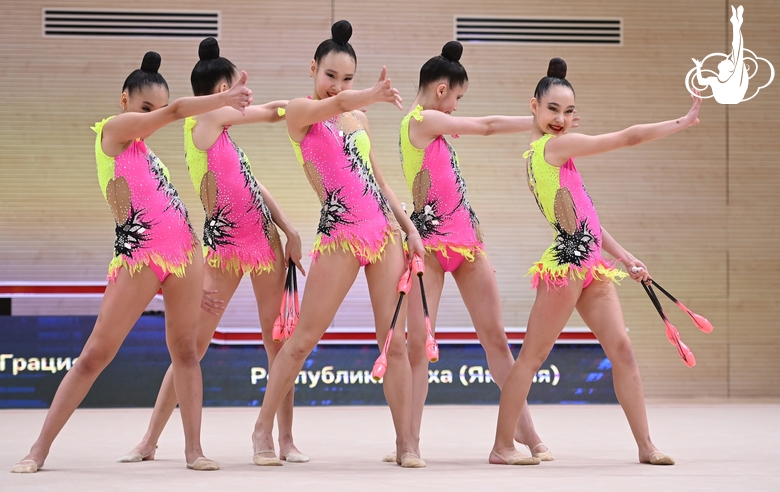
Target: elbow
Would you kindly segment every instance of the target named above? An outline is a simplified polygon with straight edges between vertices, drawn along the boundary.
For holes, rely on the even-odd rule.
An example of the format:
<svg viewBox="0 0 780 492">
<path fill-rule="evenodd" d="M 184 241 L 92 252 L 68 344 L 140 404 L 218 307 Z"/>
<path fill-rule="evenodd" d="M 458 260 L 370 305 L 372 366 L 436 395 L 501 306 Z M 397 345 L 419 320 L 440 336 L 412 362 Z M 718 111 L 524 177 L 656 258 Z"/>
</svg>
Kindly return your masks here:
<svg viewBox="0 0 780 492">
<path fill-rule="evenodd" d="M 177 100 L 170 104 L 167 108 L 173 119 L 176 120 L 185 118 L 187 115 L 183 114 L 182 109 L 180 102 Z"/>
<path fill-rule="evenodd" d="M 492 122 L 487 122 L 484 127 L 482 133 L 483 136 L 490 136 L 496 133 L 497 133 L 496 123 Z"/>
<path fill-rule="evenodd" d="M 336 100 L 339 112 L 342 113 L 349 112 L 351 109 L 348 107 L 346 99 L 345 94 L 344 92 L 341 92 L 335 96 L 335 100 Z"/>
<path fill-rule="evenodd" d="M 628 133 L 630 134 L 626 135 L 625 142 L 625 146 L 628 147 L 636 146 L 642 143 L 642 141 L 643 141 L 641 136 L 635 133 Z"/>
</svg>

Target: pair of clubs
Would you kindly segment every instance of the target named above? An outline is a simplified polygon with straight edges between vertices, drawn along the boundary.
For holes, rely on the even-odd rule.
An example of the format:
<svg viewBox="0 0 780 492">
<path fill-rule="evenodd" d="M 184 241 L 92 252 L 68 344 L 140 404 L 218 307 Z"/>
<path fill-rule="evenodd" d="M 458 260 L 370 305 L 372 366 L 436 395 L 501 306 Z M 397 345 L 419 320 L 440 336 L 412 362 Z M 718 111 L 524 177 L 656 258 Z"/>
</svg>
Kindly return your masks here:
<svg viewBox="0 0 780 492">
<path fill-rule="evenodd" d="M 296 268 L 294 262 L 290 259 L 287 271 L 284 294 L 280 309 L 280 313 L 274 323 L 272 337 L 274 342 L 280 342 L 285 339 L 289 339 L 294 331 L 298 321 L 300 310 Z"/>
<path fill-rule="evenodd" d="M 690 316 L 696 326 L 704 333 L 710 333 L 714 330 L 712 324 L 705 318 L 693 312 L 687 308 L 653 279 L 649 279 L 647 283 L 641 282 L 643 287 L 653 303 L 666 326 L 666 335 L 671 344 L 677 347 L 679 355 L 684 363 L 689 367 L 693 367 L 696 363 L 695 357 L 689 348 L 681 341 L 679 332 L 669 321 L 653 288 L 653 284 L 656 287 L 682 310 Z"/>
<path fill-rule="evenodd" d="M 373 367 L 372 374 L 373 379 L 378 381 L 382 379 L 387 369 L 387 352 L 389 348 L 398 316 L 404 296 L 408 294 L 411 288 L 413 280 L 413 274 L 417 276 L 419 280 L 423 308 L 427 333 L 426 338 L 426 354 L 430 362 L 437 362 L 439 358 L 439 347 L 434 337 L 430 321 L 424 287 L 423 278 L 425 268 L 423 259 L 418 255 L 415 254 L 400 279 L 398 286 L 399 297 L 395 311 L 387 337 L 382 350 Z"/>
</svg>

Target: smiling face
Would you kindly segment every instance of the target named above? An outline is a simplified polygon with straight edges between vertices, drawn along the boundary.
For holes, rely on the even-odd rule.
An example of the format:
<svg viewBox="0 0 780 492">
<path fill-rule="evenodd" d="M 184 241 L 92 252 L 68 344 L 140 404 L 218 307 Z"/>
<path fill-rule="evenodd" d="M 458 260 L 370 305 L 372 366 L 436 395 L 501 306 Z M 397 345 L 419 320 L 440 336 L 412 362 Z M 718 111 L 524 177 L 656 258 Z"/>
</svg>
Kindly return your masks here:
<svg viewBox="0 0 780 492">
<path fill-rule="evenodd" d="M 356 63 L 348 53 L 338 52 L 333 51 L 324 56 L 319 63 L 313 60 L 311 64 L 310 71 L 311 76 L 314 77 L 314 85 L 315 99 L 323 99 L 334 96 L 342 91 L 352 89 L 353 81 L 356 68 Z"/>
<path fill-rule="evenodd" d="M 565 133 L 569 128 L 574 117 L 575 103 L 575 99 L 573 91 L 568 87 L 560 85 L 552 85 L 539 101 L 535 98 L 531 100 L 531 109 L 534 115 L 534 124 L 537 130 L 543 134 L 550 134 L 557 135 Z"/>
</svg>

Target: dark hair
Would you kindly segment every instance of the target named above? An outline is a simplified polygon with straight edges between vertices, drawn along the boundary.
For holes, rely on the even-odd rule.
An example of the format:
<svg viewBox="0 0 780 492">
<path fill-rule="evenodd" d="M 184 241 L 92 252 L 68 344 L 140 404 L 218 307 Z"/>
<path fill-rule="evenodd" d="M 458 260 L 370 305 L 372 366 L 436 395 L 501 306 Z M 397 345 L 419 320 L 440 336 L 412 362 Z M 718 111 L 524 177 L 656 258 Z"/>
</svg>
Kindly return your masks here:
<svg viewBox="0 0 780 492">
<path fill-rule="evenodd" d="M 568 87 L 574 92 L 573 88 L 566 78 L 567 72 L 567 67 L 566 62 L 562 59 L 557 57 L 551 59 L 548 66 L 547 76 L 542 78 L 537 85 L 533 97 L 539 100 L 549 91 L 550 87 L 558 85 Z"/>
<path fill-rule="evenodd" d="M 460 86 L 468 81 L 467 71 L 459 61 L 462 55 L 463 47 L 461 43 L 456 41 L 449 41 L 443 46 L 441 54 L 430 59 L 423 65 L 420 71 L 419 86 L 418 90 L 421 90 L 430 84 L 442 79 L 446 79 L 449 87 Z"/>
<path fill-rule="evenodd" d="M 237 69 L 235 65 L 227 59 L 220 56 L 220 49 L 217 40 L 211 36 L 201 41 L 198 52 L 199 56 L 199 61 L 195 64 L 190 77 L 192 89 L 195 96 L 200 96 L 209 95 L 213 93 L 219 83 L 224 79 L 229 85 L 237 73 Z"/>
<path fill-rule="evenodd" d="M 156 52 L 150 51 L 145 54 L 140 68 L 133 71 L 126 79 L 123 85 L 122 92 L 127 92 L 129 96 L 134 92 L 153 85 L 162 85 L 168 92 L 168 86 L 166 81 L 162 75 L 158 73 L 161 62 L 161 56 Z"/>
<path fill-rule="evenodd" d="M 354 50 L 349 43 L 352 33 L 352 26 L 347 20 L 340 20 L 332 25 L 331 30 L 332 37 L 322 42 L 317 48 L 314 55 L 314 60 L 319 63 L 326 55 L 332 52 L 343 53 L 348 54 L 357 64 L 357 58 Z"/>
</svg>

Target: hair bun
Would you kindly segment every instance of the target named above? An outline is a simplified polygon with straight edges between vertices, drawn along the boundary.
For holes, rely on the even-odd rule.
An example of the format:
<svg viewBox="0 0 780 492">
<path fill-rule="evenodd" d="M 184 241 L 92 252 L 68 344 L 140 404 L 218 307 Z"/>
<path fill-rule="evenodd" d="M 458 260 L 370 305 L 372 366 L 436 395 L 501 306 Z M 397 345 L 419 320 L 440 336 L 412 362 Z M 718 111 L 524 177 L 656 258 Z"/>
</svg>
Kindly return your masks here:
<svg viewBox="0 0 780 492">
<path fill-rule="evenodd" d="M 332 25 L 331 30 L 332 37 L 333 41 L 339 44 L 347 44 L 352 36 L 352 26 L 348 21 L 344 20 L 340 20 Z"/>
<path fill-rule="evenodd" d="M 547 76 L 561 79 L 565 79 L 567 74 L 567 63 L 562 59 L 557 57 L 550 60 L 548 67 Z"/>
<path fill-rule="evenodd" d="M 158 73 L 159 68 L 161 64 L 161 57 L 158 53 L 153 51 L 150 51 L 145 54 L 140 68 L 143 72 L 152 73 Z"/>
<path fill-rule="evenodd" d="M 462 55 L 463 50 L 463 46 L 460 42 L 456 41 L 448 41 L 442 49 L 441 56 L 448 60 L 458 63 Z"/>
<path fill-rule="evenodd" d="M 216 39 L 212 37 L 209 37 L 202 40 L 199 46 L 198 54 L 200 60 L 207 60 L 219 58 L 220 54 L 220 49 L 218 43 Z"/>
</svg>

